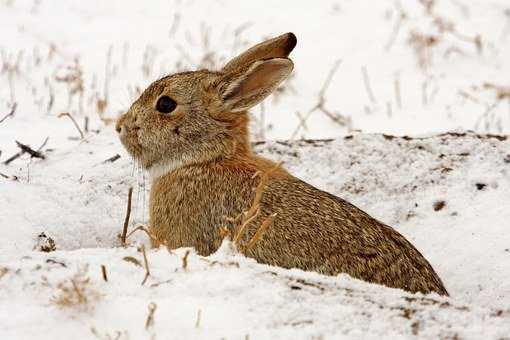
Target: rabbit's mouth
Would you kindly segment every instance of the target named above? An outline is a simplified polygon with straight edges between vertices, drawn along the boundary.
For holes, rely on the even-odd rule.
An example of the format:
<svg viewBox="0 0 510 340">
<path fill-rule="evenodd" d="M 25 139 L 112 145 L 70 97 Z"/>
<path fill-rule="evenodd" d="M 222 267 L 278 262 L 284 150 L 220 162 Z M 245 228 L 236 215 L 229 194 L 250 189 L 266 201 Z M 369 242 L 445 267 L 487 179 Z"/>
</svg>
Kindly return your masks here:
<svg viewBox="0 0 510 340">
<path fill-rule="evenodd" d="M 138 140 L 138 137 L 136 131 L 126 131 L 124 128 L 123 131 L 119 133 L 119 137 L 124 147 L 133 158 L 138 161 L 142 161 L 143 157 L 143 149 L 141 145 Z"/>
</svg>

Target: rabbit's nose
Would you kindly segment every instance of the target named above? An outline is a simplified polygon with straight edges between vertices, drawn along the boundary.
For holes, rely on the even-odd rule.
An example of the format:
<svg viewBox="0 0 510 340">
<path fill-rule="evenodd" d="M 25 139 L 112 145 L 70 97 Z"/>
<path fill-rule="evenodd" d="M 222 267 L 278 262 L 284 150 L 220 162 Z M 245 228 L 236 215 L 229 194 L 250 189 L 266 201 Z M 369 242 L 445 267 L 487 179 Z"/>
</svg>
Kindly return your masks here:
<svg viewBox="0 0 510 340">
<path fill-rule="evenodd" d="M 125 115 L 121 115 L 123 116 L 119 117 L 116 123 L 116 127 L 115 128 L 118 133 L 121 133 L 123 128 L 125 117 Z"/>
</svg>

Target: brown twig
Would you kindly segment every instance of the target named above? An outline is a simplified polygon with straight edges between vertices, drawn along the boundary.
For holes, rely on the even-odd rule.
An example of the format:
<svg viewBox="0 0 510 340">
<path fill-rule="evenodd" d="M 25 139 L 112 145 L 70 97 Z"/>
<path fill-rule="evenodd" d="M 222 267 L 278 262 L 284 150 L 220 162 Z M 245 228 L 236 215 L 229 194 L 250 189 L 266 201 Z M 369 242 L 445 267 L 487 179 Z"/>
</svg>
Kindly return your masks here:
<svg viewBox="0 0 510 340">
<path fill-rule="evenodd" d="M 190 253 L 190 250 L 186 250 L 184 257 L 182 259 L 182 267 L 185 271 L 187 269 L 188 263 L 188 257 Z"/>
<path fill-rule="evenodd" d="M 123 246 L 127 246 L 126 245 L 127 232 L 130 218 L 131 210 L 132 199 L 133 187 L 130 187 L 128 193 L 128 197 L 126 213 L 124 222 L 123 229 L 121 236 L 121 242 Z"/>
<path fill-rule="evenodd" d="M 45 156 L 39 151 L 33 150 L 30 146 L 23 144 L 18 141 L 15 141 L 17 145 L 21 150 L 24 153 L 28 153 L 32 158 L 36 158 L 45 159 Z"/>
<path fill-rule="evenodd" d="M 105 282 L 108 282 L 108 279 L 105 265 L 101 265 L 101 267 L 102 277 Z"/>
<path fill-rule="evenodd" d="M 146 271 L 145 276 L 141 284 L 142 285 L 144 285 L 150 275 L 150 273 L 148 261 L 146 254 L 145 246 L 142 243 L 141 249 L 143 256 L 144 261 L 144 265 L 145 271 Z"/>
<path fill-rule="evenodd" d="M 102 162 L 104 163 L 108 163 L 108 162 L 112 163 L 121 158 L 122 157 L 118 154 L 115 155 L 109 158 Z"/>
<path fill-rule="evenodd" d="M 17 108 L 17 103 L 14 103 L 11 107 L 10 111 L 2 118 L 0 119 L 0 123 L 1 123 L 7 119 L 7 118 L 12 117 L 13 117 Z"/>
<path fill-rule="evenodd" d="M 42 149 L 46 144 L 50 137 L 46 137 L 46 138 L 41 146 L 36 150 L 34 150 L 29 146 L 16 141 L 16 144 L 20 147 L 21 151 L 15 154 L 9 158 L 5 161 L 4 162 L 5 166 L 9 164 L 16 159 L 22 156 L 23 154 L 28 153 L 33 157 L 42 159 L 46 159 L 45 158 L 41 151 Z"/>
<path fill-rule="evenodd" d="M 9 164 L 16 159 L 23 155 L 24 152 L 21 151 L 17 153 L 12 156 L 6 160 L 4 161 L 4 165 L 8 165 Z"/>
<path fill-rule="evenodd" d="M 4 163 L 6 165 L 10 164 L 11 162 L 20 157 L 25 153 L 28 153 L 33 157 L 44 159 L 45 159 L 45 157 L 41 152 L 42 149 L 46 144 L 50 137 L 46 137 L 46 138 L 41 146 L 36 150 L 35 151 L 28 146 L 23 144 L 16 141 L 17 145 L 21 148 L 21 151 L 15 154 L 6 160 Z"/>
<path fill-rule="evenodd" d="M 71 114 L 67 112 L 63 112 L 58 115 L 58 118 L 65 116 L 69 117 L 78 131 L 80 135 L 81 139 L 84 139 L 84 135 L 81 129 L 77 123 L 76 121 Z"/>
</svg>

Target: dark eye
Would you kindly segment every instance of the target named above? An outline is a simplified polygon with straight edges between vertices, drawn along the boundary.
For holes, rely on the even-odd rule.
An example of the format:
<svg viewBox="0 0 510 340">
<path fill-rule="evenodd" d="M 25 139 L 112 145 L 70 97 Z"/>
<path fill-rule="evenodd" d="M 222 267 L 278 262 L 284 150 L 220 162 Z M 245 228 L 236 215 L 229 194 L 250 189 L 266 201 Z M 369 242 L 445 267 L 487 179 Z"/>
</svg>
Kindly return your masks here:
<svg viewBox="0 0 510 340">
<path fill-rule="evenodd" d="M 156 110 L 162 113 L 169 113 L 175 110 L 177 104 L 174 100 L 167 96 L 163 96 L 158 99 L 158 100 L 156 104 Z"/>
</svg>

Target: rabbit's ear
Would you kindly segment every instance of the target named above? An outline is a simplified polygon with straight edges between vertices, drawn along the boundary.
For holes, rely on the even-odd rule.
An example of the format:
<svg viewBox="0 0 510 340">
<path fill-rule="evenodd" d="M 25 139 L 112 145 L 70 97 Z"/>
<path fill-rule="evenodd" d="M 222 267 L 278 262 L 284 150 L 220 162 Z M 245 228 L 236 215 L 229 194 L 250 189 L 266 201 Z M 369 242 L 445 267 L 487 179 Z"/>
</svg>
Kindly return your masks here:
<svg viewBox="0 0 510 340">
<path fill-rule="evenodd" d="M 229 72 L 248 65 L 255 61 L 273 58 L 283 58 L 287 57 L 296 45 L 297 41 L 296 36 L 290 32 L 258 44 L 252 47 L 240 55 L 234 58 L 223 67 L 222 72 Z"/>
<path fill-rule="evenodd" d="M 221 85 L 220 95 L 223 102 L 224 109 L 234 112 L 244 111 L 254 106 L 259 103 L 275 90 L 283 80 L 287 79 L 293 68 L 293 64 L 291 60 L 286 58 L 275 58 L 266 60 L 256 61 L 242 72 L 227 76 L 226 80 Z"/>
</svg>

